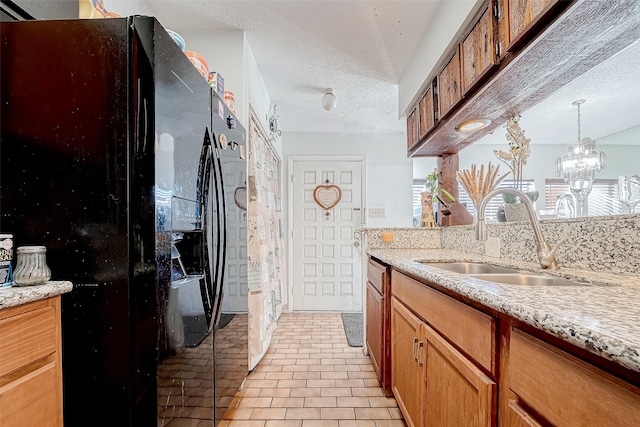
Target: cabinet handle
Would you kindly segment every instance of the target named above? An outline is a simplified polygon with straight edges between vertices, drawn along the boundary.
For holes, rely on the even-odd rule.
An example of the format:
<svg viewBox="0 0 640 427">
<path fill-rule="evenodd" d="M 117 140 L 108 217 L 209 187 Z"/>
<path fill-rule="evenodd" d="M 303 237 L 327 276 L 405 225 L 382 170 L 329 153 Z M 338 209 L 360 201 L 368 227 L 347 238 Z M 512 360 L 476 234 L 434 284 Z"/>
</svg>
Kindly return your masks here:
<svg viewBox="0 0 640 427">
<path fill-rule="evenodd" d="M 413 341 L 412 350 L 412 354 L 415 362 L 418 362 L 417 351 L 418 338 L 416 337 L 414 337 Z"/>
<path fill-rule="evenodd" d="M 417 357 L 416 361 L 417 361 L 419 366 L 422 367 L 424 364 L 420 357 L 421 351 L 421 350 L 424 346 L 424 342 L 422 341 L 420 341 L 418 345 L 417 353 Z"/>
</svg>

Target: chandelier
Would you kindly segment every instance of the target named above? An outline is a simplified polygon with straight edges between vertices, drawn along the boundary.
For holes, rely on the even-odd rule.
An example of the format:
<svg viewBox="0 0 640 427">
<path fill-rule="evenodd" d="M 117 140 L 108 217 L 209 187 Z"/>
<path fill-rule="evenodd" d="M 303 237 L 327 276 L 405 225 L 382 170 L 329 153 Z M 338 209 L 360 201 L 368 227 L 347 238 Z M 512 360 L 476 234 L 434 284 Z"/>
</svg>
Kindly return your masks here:
<svg viewBox="0 0 640 427">
<path fill-rule="evenodd" d="M 595 179 L 595 174 L 606 167 L 606 154 L 602 151 L 596 151 L 596 141 L 586 137 L 581 140 L 580 106 L 585 102 L 584 98 L 571 103 L 577 107 L 578 115 L 578 142 L 569 146 L 567 153 L 556 159 L 556 175 L 563 178 L 565 182 L 569 184 L 570 191 L 578 203 L 579 210 L 577 216 L 584 216 L 584 204 L 592 188 L 593 182 Z"/>
</svg>

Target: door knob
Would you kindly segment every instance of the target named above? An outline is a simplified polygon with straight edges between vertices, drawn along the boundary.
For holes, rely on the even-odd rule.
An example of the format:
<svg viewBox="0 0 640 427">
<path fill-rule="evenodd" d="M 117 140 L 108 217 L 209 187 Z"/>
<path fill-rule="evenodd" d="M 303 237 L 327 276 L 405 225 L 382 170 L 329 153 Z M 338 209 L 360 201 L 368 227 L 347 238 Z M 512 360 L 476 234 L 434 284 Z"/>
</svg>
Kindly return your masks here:
<svg viewBox="0 0 640 427">
<path fill-rule="evenodd" d="M 355 240 L 354 245 L 355 247 L 359 247 L 360 246 L 360 242 L 356 241 Z"/>
</svg>

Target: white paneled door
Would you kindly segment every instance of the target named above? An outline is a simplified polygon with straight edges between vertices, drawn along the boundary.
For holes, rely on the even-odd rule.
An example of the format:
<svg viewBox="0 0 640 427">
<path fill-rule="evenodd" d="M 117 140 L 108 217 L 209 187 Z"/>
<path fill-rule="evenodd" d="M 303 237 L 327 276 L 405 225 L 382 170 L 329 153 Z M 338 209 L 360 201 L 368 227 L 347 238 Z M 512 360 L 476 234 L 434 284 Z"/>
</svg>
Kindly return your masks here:
<svg viewBox="0 0 640 427">
<path fill-rule="evenodd" d="M 292 193 L 293 203 L 293 310 L 298 311 L 333 311 L 356 312 L 362 311 L 362 251 L 358 230 L 362 225 L 362 161 L 294 161 Z M 338 203 L 331 209 L 325 209 L 316 202 L 313 194 L 319 186 L 338 186 L 342 195 Z M 331 204 L 337 192 L 334 187 L 320 188 L 316 194 L 326 206 Z"/>
</svg>

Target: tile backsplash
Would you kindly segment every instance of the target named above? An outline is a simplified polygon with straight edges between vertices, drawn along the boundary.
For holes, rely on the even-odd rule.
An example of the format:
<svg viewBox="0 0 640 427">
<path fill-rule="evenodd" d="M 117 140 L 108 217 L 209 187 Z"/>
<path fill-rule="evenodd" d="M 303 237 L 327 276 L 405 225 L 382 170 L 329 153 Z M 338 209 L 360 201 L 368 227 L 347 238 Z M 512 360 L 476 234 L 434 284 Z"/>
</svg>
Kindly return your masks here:
<svg viewBox="0 0 640 427">
<path fill-rule="evenodd" d="M 370 228 L 361 230 L 367 234 L 367 246 L 370 248 L 409 249 L 413 248 L 432 249 L 438 249 L 442 247 L 442 228 Z M 393 233 L 393 240 L 388 245 L 382 241 L 382 233 Z"/>
<path fill-rule="evenodd" d="M 556 258 L 560 266 L 564 267 L 613 273 L 640 274 L 640 215 L 619 215 L 605 217 L 573 219 L 569 220 L 545 220 L 541 222 L 542 230 L 550 246 L 560 243 Z M 389 248 L 440 248 L 480 254 L 485 254 L 485 242 L 475 240 L 474 226 L 458 226 L 432 229 L 412 229 L 408 228 L 390 229 L 367 229 L 368 247 L 377 248 L 385 248 L 381 237 L 383 232 L 393 232 L 394 239 Z M 487 228 L 489 237 L 498 237 L 501 242 L 501 258 L 538 263 L 535 251 L 535 239 L 529 222 L 487 224 Z"/>
</svg>

